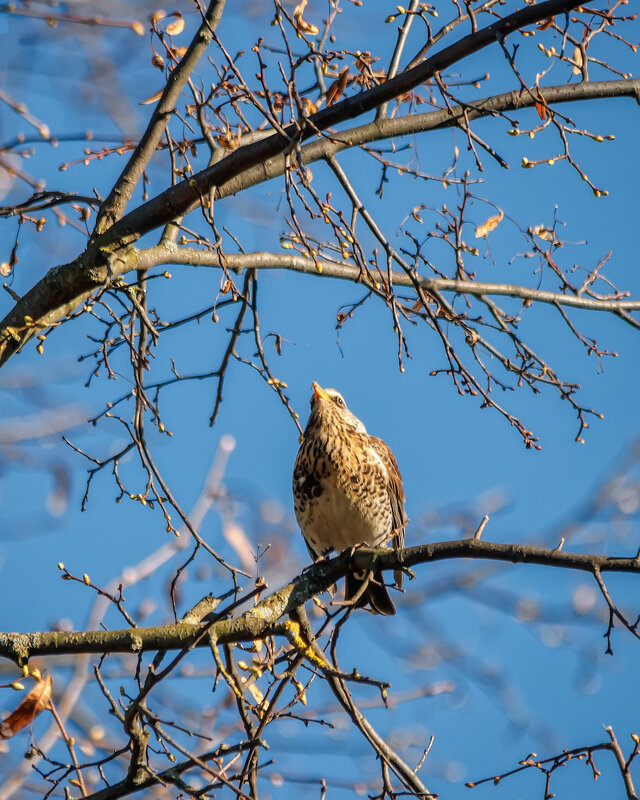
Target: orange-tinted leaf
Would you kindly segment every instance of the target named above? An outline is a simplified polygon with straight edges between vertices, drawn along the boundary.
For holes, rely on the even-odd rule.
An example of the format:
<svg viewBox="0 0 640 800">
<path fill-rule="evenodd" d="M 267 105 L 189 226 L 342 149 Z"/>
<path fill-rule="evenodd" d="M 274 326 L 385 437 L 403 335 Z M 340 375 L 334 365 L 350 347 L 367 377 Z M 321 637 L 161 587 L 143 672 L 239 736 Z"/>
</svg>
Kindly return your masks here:
<svg viewBox="0 0 640 800">
<path fill-rule="evenodd" d="M 476 238 L 484 238 L 497 227 L 504 217 L 504 214 L 501 210 L 498 215 L 493 216 L 488 219 L 481 225 L 476 228 L 475 235 Z"/>
<path fill-rule="evenodd" d="M 578 46 L 576 46 L 573 53 L 572 59 L 574 62 L 572 73 L 577 75 L 582 73 L 583 57 L 581 48 Z"/>
<path fill-rule="evenodd" d="M 552 16 L 540 22 L 536 27 L 538 30 L 542 31 L 546 30 L 551 27 L 556 17 Z"/>
<path fill-rule="evenodd" d="M 316 113 L 318 109 L 317 105 L 308 98 L 303 96 L 302 100 L 304 108 L 305 114 L 310 115 Z"/>
<path fill-rule="evenodd" d="M 42 710 L 49 708 L 51 693 L 51 678 L 49 674 L 43 679 L 38 682 L 17 707 L 5 720 L 0 723 L 0 739 L 9 739 L 32 722 Z"/>
<path fill-rule="evenodd" d="M 185 24 L 184 20 L 179 12 L 174 12 L 172 16 L 176 16 L 178 18 L 166 26 L 166 33 L 173 36 L 178 35 L 184 30 Z"/>
<path fill-rule="evenodd" d="M 140 105 L 146 105 L 151 104 L 155 102 L 160 99 L 164 90 L 160 90 L 150 97 L 140 102 Z"/>
<path fill-rule="evenodd" d="M 250 693 L 256 702 L 256 711 L 259 718 L 262 718 L 268 709 L 268 703 L 265 698 L 263 693 L 255 683 L 251 683 L 248 687 Z"/>
<path fill-rule="evenodd" d="M 248 688 L 253 697 L 257 703 L 262 703 L 264 700 L 264 695 L 260 689 L 255 683 L 251 683 Z"/>
<path fill-rule="evenodd" d="M 373 57 L 369 51 L 365 51 L 358 54 L 356 66 L 360 73 L 369 72 L 371 68 L 371 64 L 372 64 L 380 59 L 377 57 Z"/>
<path fill-rule="evenodd" d="M 295 8 L 293 14 L 294 21 L 296 28 L 300 34 L 304 33 L 312 35 L 316 35 L 320 32 L 318 27 L 309 23 L 303 19 L 303 14 L 308 0 L 302 0 Z"/>
<path fill-rule="evenodd" d="M 538 91 L 538 99 L 535 105 L 538 115 L 542 120 L 546 119 L 547 114 L 547 110 L 545 102 L 542 94 Z"/>
<path fill-rule="evenodd" d="M 348 68 L 345 67 L 340 73 L 338 78 L 331 84 L 327 92 L 326 106 L 328 106 L 340 99 L 346 88 L 348 77 Z"/>
<path fill-rule="evenodd" d="M 533 228 L 533 233 L 540 238 L 547 241 L 552 242 L 554 241 L 554 235 L 553 230 L 547 228 L 543 225 L 538 225 Z"/>
</svg>

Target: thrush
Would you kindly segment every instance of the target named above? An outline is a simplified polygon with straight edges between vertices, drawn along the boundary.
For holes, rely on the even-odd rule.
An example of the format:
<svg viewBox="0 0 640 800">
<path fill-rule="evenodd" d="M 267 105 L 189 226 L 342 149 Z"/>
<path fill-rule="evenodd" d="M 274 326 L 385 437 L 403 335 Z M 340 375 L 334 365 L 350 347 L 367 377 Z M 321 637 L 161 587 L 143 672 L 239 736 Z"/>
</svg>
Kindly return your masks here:
<svg viewBox="0 0 640 800">
<path fill-rule="evenodd" d="M 380 439 L 368 434 L 364 425 L 347 407 L 342 395 L 334 389 L 323 389 L 314 381 L 311 410 L 293 471 L 293 491 L 295 514 L 311 556 L 316 560 L 333 551 L 338 552 L 363 544 L 377 548 L 391 539 L 393 548 L 404 547 L 404 529 L 407 522 L 404 509 L 404 493 L 400 473 L 391 449 Z M 362 591 L 356 602 L 357 606 L 369 606 L 372 612 L 387 615 L 395 614 L 396 610 L 379 569 L 372 576 L 354 571 L 347 574 L 345 584 L 345 601 L 351 601 Z M 400 588 L 403 573 L 399 570 L 395 575 L 395 585 Z"/>
</svg>

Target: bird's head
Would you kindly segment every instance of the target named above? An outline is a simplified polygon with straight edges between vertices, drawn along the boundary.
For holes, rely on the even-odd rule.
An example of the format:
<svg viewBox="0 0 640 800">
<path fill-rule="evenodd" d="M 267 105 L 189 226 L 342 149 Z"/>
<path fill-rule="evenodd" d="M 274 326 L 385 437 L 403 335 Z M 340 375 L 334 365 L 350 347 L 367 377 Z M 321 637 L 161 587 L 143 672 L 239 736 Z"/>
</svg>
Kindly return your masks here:
<svg viewBox="0 0 640 800">
<path fill-rule="evenodd" d="M 313 392 L 311 399 L 311 413 L 308 425 L 335 426 L 349 430 L 347 431 L 365 434 L 366 430 L 364 425 L 347 407 L 343 397 L 337 390 L 329 388 L 323 389 L 315 380 L 312 384 Z"/>
</svg>

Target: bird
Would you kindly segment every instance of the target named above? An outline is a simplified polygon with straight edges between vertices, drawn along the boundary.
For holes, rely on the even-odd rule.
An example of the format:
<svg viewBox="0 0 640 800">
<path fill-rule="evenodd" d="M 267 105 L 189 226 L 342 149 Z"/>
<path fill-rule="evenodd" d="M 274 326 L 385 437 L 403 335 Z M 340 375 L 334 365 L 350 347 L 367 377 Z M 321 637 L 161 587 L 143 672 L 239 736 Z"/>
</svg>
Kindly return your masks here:
<svg viewBox="0 0 640 800">
<path fill-rule="evenodd" d="M 295 515 L 311 557 L 317 561 L 332 551 L 339 552 L 362 544 L 376 548 L 391 540 L 393 549 L 403 548 L 407 520 L 404 507 L 405 498 L 401 476 L 393 453 L 384 441 L 367 433 L 365 426 L 348 408 L 342 395 L 334 389 L 323 389 L 315 380 L 312 384 L 311 410 L 294 466 L 292 483 Z M 396 611 L 380 570 L 376 570 L 354 605 L 367 608 L 373 613 L 392 616 Z M 345 582 L 345 601 L 352 601 L 367 581 L 367 572 L 352 571 L 347 574 Z M 394 573 L 395 586 L 400 589 L 403 575 L 401 570 Z"/>
</svg>

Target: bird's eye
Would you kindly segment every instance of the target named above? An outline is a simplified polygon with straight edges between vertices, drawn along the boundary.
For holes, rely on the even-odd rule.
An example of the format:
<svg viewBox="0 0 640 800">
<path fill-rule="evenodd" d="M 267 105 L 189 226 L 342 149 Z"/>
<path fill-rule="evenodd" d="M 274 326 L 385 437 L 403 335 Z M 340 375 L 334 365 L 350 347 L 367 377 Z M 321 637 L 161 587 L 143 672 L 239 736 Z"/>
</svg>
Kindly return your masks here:
<svg viewBox="0 0 640 800">
<path fill-rule="evenodd" d="M 338 395 L 335 399 L 335 401 L 339 406 L 344 407 L 345 405 L 343 398 L 339 396 Z"/>
</svg>

